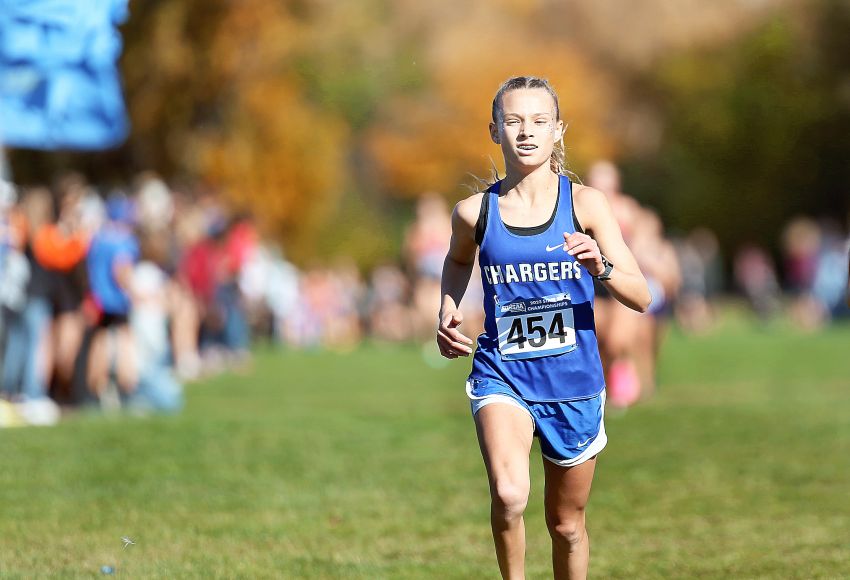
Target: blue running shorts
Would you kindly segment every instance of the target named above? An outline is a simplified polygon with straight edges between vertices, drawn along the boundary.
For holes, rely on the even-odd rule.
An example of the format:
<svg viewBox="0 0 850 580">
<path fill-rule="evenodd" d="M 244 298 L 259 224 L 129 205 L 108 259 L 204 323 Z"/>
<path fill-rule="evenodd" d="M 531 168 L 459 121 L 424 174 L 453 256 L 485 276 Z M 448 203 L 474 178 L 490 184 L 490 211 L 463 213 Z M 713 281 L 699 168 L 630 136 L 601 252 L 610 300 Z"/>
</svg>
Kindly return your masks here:
<svg viewBox="0 0 850 580">
<path fill-rule="evenodd" d="M 471 403 L 471 408 L 473 416 L 486 405 L 498 402 L 515 405 L 529 413 L 534 425 L 534 436 L 539 438 L 542 453 L 544 458 L 562 467 L 571 467 L 576 466 L 594 457 L 603 450 L 607 443 L 607 438 L 604 427 L 605 390 L 592 397 L 576 400 L 549 402 L 539 402 L 524 400 L 506 384 L 492 379 L 469 379 L 466 384 L 466 390 Z"/>
</svg>

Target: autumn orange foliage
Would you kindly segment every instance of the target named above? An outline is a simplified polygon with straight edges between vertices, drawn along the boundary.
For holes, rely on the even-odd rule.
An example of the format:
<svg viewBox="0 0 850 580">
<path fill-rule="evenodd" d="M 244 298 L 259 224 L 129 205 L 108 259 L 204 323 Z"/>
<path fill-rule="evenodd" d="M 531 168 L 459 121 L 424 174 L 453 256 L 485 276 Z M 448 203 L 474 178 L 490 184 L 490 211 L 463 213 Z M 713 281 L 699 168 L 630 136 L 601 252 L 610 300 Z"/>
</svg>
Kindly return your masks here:
<svg viewBox="0 0 850 580">
<path fill-rule="evenodd" d="M 565 141 L 569 165 L 580 173 L 593 159 L 618 155 L 631 132 L 642 143 L 654 143 L 647 136 L 661 132 L 651 114 L 626 110 L 620 71 L 647 66 L 668 46 L 682 45 L 682 38 L 712 38 L 729 10 L 741 5 L 732 0 L 705 3 L 689 0 L 674 8 L 661 0 L 639 3 L 617 0 L 602 3 L 517 0 L 285 0 L 173 0 L 166 2 L 132 1 L 132 19 L 125 29 L 126 49 L 122 65 L 133 128 L 130 147 L 136 165 L 172 176 L 189 174 L 217 187 L 240 208 L 252 210 L 266 231 L 286 241 L 296 254 L 308 260 L 323 227 L 345 222 L 336 206 L 378 207 L 382 200 L 410 199 L 432 190 L 454 201 L 462 195 L 470 173 L 486 178 L 501 156 L 487 134 L 491 99 L 502 80 L 521 73 L 547 77 L 560 95 L 562 116 L 568 125 Z M 664 27 L 655 27 L 654 13 L 664 15 Z M 364 203 L 350 203 L 351 196 L 363 196 Z"/>
<path fill-rule="evenodd" d="M 496 51 L 489 43 L 464 44 L 468 39 L 458 30 L 453 38 L 445 39 L 447 54 L 433 54 L 434 83 L 429 94 L 418 98 L 402 97 L 391 100 L 382 107 L 380 117 L 369 132 L 368 149 L 383 178 L 383 186 L 395 195 L 419 196 L 428 188 L 455 196 L 468 171 L 480 177 L 488 177 L 494 164 L 502 171 L 499 149 L 490 140 L 487 128 L 491 118 L 491 101 L 500 84 L 509 77 L 522 74 L 547 77 L 558 91 L 562 117 L 568 125 L 565 141 L 568 161 L 582 163 L 614 153 L 614 140 L 604 132 L 605 115 L 611 101 L 603 80 L 577 52 L 564 43 L 545 42 L 532 38 L 507 38 Z"/>
</svg>

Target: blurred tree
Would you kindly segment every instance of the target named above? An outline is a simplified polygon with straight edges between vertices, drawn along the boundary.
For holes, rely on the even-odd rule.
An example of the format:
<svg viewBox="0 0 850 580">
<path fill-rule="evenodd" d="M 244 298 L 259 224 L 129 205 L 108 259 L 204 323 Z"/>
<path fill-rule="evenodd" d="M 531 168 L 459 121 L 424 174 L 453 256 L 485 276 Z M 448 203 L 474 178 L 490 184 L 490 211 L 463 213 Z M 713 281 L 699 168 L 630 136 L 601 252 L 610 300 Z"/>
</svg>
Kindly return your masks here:
<svg viewBox="0 0 850 580">
<path fill-rule="evenodd" d="M 390 195 L 416 197 L 432 189 L 455 199 L 464 193 L 460 185 L 471 182 L 468 173 L 487 178 L 494 163 L 502 170 L 499 148 L 490 141 L 488 130 L 493 96 L 501 83 L 509 77 L 523 74 L 547 77 L 558 92 L 562 117 L 569 126 L 565 140 L 568 160 L 581 164 L 600 156 L 613 155 L 616 146 L 604 129 L 614 88 L 594 71 L 578 50 L 565 41 L 538 36 L 534 23 L 541 13 L 521 3 L 505 2 L 505 9 L 487 18 L 478 13 L 492 11 L 490 3 L 472 2 L 464 8 L 456 8 L 453 19 L 442 19 L 433 26 L 420 62 L 427 70 L 428 90 L 415 95 L 398 95 L 381 104 L 376 121 L 370 129 L 367 144 L 369 155 L 378 172 L 379 186 Z M 467 24 L 470 20 L 488 23 L 479 35 Z"/>
<path fill-rule="evenodd" d="M 490 100 L 500 81 L 521 71 L 549 76 L 561 93 L 564 119 L 577 121 L 566 137 L 570 156 L 584 160 L 614 152 L 612 141 L 603 137 L 606 93 L 611 91 L 568 43 L 536 38 L 531 23 L 540 13 L 518 2 L 503 0 L 503 10 L 494 12 L 490 3 L 478 0 L 461 7 L 445 0 L 429 5 L 411 1 L 367 0 L 363 2 L 246 0 L 239 2 L 215 0 L 201 9 L 196 0 L 139 4 L 127 37 L 126 84 L 135 131 L 132 148 L 135 162 L 172 174 L 180 172 L 201 177 L 222 189 L 238 206 L 253 210 L 263 224 L 286 241 L 292 255 L 301 262 L 334 251 L 318 241 L 323 229 L 342 227 L 336 206 L 352 208 L 370 207 L 368 221 L 389 222 L 404 214 L 392 198 L 412 198 L 432 189 L 456 198 L 468 172 L 488 175 L 490 154 L 498 159 L 498 150 L 486 139 Z M 381 228 L 361 228 L 348 250 L 365 262 L 384 244 Z M 500 51 L 485 43 L 470 43 L 468 21 L 490 22 L 491 34 L 507 38 Z"/>
<path fill-rule="evenodd" d="M 780 229 L 791 216 L 800 212 L 818 215 L 831 214 L 844 221 L 850 206 L 850 173 L 846 161 L 850 153 L 850 142 L 840 136 L 850 132 L 850 47 L 846 34 L 850 20 L 850 5 L 830 0 L 806 4 L 806 12 L 779 14 L 755 32 L 727 46 L 671 55 L 652 73 L 653 99 L 660 104 L 665 127 L 658 151 L 632 156 L 627 163 L 631 182 L 640 198 L 659 207 L 669 223 L 682 230 L 705 224 L 716 230 L 727 252 L 750 240 L 775 248 Z"/>
<path fill-rule="evenodd" d="M 144 164 L 197 176 L 219 188 L 240 209 L 251 210 L 266 229 L 287 242 L 297 260 L 310 257 L 312 237 L 333 206 L 345 174 L 343 153 L 348 130 L 340 116 L 311 101 L 294 67 L 304 46 L 309 46 L 310 26 L 299 4 L 272 2 L 266 0 L 216 1 L 203 4 L 191 1 L 139 5 L 138 33 L 148 36 L 159 50 L 151 51 L 147 42 L 133 42 L 126 59 L 127 88 L 140 150 L 136 152 Z"/>
</svg>

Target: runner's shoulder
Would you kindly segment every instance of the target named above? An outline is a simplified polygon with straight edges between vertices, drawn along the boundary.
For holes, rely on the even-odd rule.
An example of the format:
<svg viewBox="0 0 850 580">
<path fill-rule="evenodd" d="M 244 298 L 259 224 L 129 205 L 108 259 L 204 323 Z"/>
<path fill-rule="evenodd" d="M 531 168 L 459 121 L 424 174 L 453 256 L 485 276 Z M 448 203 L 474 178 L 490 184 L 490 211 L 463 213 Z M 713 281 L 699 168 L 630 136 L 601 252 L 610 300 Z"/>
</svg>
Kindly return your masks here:
<svg viewBox="0 0 850 580">
<path fill-rule="evenodd" d="M 595 188 L 581 184 L 575 184 L 573 190 L 573 199 L 575 205 L 580 205 L 587 208 L 600 205 L 608 205 L 607 198 L 603 192 Z"/>
<path fill-rule="evenodd" d="M 610 215 L 611 210 L 610 205 L 606 196 L 602 191 L 592 187 L 580 184 L 575 184 L 573 190 L 573 203 L 576 216 L 581 224 L 587 227 L 596 220 L 595 218 L 605 211 Z"/>
<path fill-rule="evenodd" d="M 453 225 L 459 226 L 473 230 L 475 229 L 481 209 L 481 205 L 484 193 L 480 192 L 472 195 L 458 202 L 454 208 L 453 217 Z"/>
</svg>

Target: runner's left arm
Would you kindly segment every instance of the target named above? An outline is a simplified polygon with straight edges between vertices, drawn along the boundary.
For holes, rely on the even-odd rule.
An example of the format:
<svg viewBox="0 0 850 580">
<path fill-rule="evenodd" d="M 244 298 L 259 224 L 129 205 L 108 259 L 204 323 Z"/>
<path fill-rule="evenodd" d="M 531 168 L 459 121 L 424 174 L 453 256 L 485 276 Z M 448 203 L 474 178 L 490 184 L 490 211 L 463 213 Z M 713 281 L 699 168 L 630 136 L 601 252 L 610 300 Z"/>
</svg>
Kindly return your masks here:
<svg viewBox="0 0 850 580">
<path fill-rule="evenodd" d="M 603 255 L 614 267 L 610 274 L 610 279 L 603 281 L 606 287 L 617 300 L 626 306 L 639 312 L 645 312 L 649 306 L 651 297 L 647 283 L 633 255 L 625 243 L 618 224 L 605 195 L 598 190 L 588 187 L 580 187 L 574 193 L 574 208 L 579 222 L 587 233 L 564 234 L 565 250 L 584 266 L 591 275 L 601 275 L 606 268 L 602 260 Z"/>
</svg>

